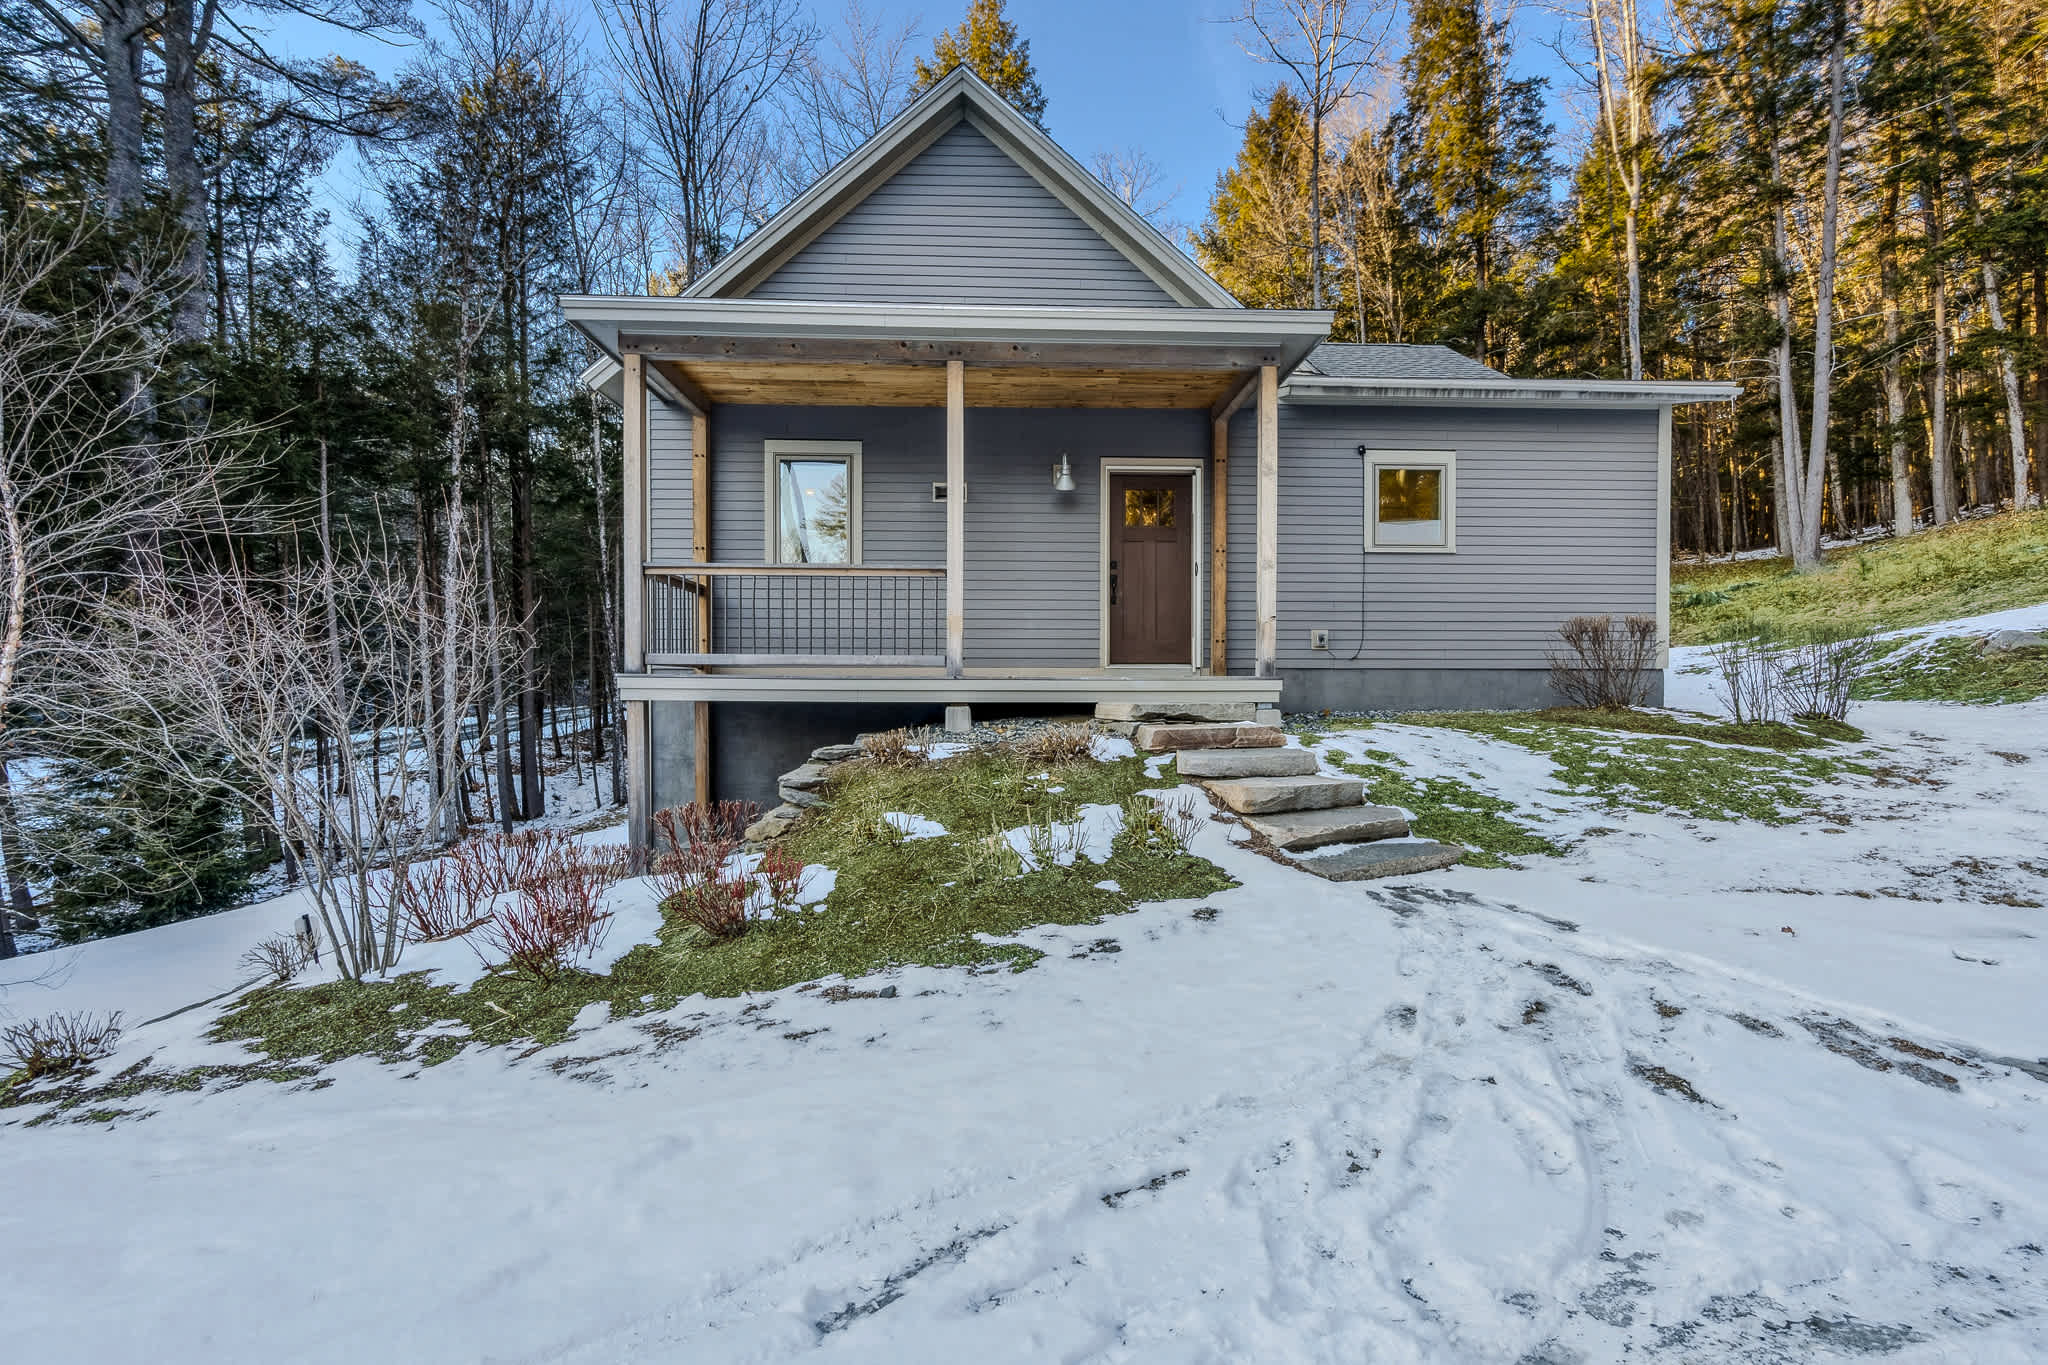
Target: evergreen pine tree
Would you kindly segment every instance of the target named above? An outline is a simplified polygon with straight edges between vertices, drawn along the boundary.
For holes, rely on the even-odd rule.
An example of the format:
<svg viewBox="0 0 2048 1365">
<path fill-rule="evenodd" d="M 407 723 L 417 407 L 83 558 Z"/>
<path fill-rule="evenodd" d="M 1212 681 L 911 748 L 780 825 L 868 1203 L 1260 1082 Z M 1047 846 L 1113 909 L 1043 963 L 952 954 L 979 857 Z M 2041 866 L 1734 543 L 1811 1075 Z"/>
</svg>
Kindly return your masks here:
<svg viewBox="0 0 2048 1365">
<path fill-rule="evenodd" d="M 1551 216 L 1548 184 L 1554 170 L 1548 151 L 1551 129 L 1542 116 L 1543 79 L 1510 75 L 1508 30 L 1475 0 L 1418 0 L 1411 5 L 1410 48 L 1402 63 L 1403 108 L 1393 121 L 1397 185 L 1436 271 L 1436 297 L 1417 301 L 1422 331 L 1457 345 L 1491 365 L 1514 361 L 1523 282 Z"/>
<path fill-rule="evenodd" d="M 1276 87 L 1264 114 L 1253 113 L 1246 121 L 1243 144 L 1233 165 L 1218 175 L 1206 222 L 1191 240 L 1202 268 L 1249 307 L 1310 308 L 1311 266 L 1308 249 L 1308 171 L 1309 145 L 1306 110 L 1291 85 Z"/>
<path fill-rule="evenodd" d="M 935 40 L 932 59 L 915 58 L 913 95 L 922 93 L 958 66 L 965 66 L 1032 122 L 1043 128 L 1046 100 L 1030 60 L 1028 40 L 1019 40 L 1016 27 L 1004 14 L 1004 0 L 972 0 L 966 16 L 957 28 L 940 32 Z"/>
</svg>

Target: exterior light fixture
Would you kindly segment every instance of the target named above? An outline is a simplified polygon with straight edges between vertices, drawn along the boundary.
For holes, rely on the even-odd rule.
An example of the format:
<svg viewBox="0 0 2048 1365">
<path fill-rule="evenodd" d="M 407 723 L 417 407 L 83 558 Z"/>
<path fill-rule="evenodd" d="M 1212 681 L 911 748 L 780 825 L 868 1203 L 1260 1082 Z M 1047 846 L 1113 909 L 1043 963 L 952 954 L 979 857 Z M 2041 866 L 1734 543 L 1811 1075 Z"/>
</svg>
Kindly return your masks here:
<svg viewBox="0 0 2048 1365">
<path fill-rule="evenodd" d="M 1060 462 L 1053 469 L 1053 487 L 1057 492 L 1073 492 L 1076 488 L 1068 456 L 1063 452 Z"/>
</svg>

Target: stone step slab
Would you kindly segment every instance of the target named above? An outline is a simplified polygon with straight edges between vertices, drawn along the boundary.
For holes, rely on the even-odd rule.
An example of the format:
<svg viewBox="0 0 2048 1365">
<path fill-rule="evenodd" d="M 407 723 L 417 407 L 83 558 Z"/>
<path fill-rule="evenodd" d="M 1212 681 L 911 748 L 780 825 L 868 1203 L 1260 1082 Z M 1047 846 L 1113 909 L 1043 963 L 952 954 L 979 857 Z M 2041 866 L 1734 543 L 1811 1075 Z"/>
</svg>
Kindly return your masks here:
<svg viewBox="0 0 2048 1365">
<path fill-rule="evenodd" d="M 1337 807 L 1357 807 L 1363 802 L 1364 784 L 1361 779 L 1316 775 L 1304 776 L 1227 778 L 1211 780 L 1205 784 L 1214 795 L 1233 811 L 1243 815 L 1306 811 Z"/>
<path fill-rule="evenodd" d="M 1365 843 L 1376 840 L 1406 838 L 1411 832 L 1405 815 L 1398 808 L 1377 805 L 1355 806 L 1245 817 L 1246 828 L 1262 836 L 1283 852 L 1296 852 L 1333 844 Z"/>
<path fill-rule="evenodd" d="M 1277 727 L 1251 724 L 1168 723 L 1141 723 L 1132 736 L 1133 745 L 1140 750 L 1154 753 L 1182 750 L 1248 748 L 1277 748 L 1285 745 L 1284 735 Z"/>
<path fill-rule="evenodd" d="M 1303 776 L 1315 773 L 1319 767 L 1314 751 L 1298 747 L 1193 750 L 1180 753 L 1175 761 L 1180 776 L 1194 778 L 1223 778 Z"/>
<path fill-rule="evenodd" d="M 1358 845 L 1332 853 L 1297 860 L 1295 865 L 1331 881 L 1353 881 L 1413 874 L 1446 868 L 1460 861 L 1464 851 L 1461 847 L 1428 841 L 1401 840 Z"/>
<path fill-rule="evenodd" d="M 1248 723 L 1255 720 L 1258 707 L 1251 702 L 1195 701 L 1191 702 L 1098 702 L 1095 707 L 1095 719 L 1108 722 Z"/>
</svg>

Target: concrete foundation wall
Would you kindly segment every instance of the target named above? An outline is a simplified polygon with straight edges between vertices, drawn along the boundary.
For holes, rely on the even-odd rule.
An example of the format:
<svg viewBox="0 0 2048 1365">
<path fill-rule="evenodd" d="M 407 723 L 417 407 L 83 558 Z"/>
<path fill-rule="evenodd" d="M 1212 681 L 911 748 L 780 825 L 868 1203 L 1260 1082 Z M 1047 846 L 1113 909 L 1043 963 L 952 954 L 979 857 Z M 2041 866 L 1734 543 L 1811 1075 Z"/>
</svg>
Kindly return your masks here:
<svg viewBox="0 0 2048 1365">
<path fill-rule="evenodd" d="M 1563 704 L 1549 686 L 1548 669 L 1474 668 L 1282 668 L 1282 710 L 1288 712 L 1399 710 L 1435 711 L 1540 709 Z M 1663 705 L 1664 676 L 1661 671 L 1650 674 L 1649 705 Z"/>
<path fill-rule="evenodd" d="M 941 707 L 874 704 L 718 703 L 711 705 L 713 798 L 755 801 L 764 811 L 778 805 L 777 778 L 804 762 L 815 747 L 851 741 L 857 734 L 903 727 L 937 725 L 942 719 Z M 693 775 L 686 752 L 679 763 L 666 756 L 658 740 L 654 751 L 656 808 L 690 800 Z M 682 727 L 687 733 L 691 703 L 655 703 L 653 708 L 682 710 Z M 670 773 L 679 774 L 682 785 L 678 790 Z"/>
</svg>

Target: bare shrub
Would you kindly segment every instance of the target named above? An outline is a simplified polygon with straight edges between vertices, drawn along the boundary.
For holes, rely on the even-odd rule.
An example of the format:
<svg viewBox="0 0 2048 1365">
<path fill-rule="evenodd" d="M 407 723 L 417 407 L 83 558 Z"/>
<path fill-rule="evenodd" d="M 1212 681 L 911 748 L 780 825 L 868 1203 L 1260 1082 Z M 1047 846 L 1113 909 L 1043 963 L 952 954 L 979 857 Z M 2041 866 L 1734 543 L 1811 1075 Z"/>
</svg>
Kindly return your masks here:
<svg viewBox="0 0 2048 1365">
<path fill-rule="evenodd" d="M 758 818 L 758 808 L 749 802 L 726 801 L 713 804 L 693 803 L 656 812 L 652 819 L 656 840 L 649 868 L 665 911 L 671 908 L 715 937 L 728 939 L 746 931 L 753 878 L 728 869 L 742 846 L 744 829 Z"/>
<path fill-rule="evenodd" d="M 861 736 L 860 745 L 864 756 L 872 762 L 883 767 L 910 767 L 924 761 L 923 738 L 909 729 L 899 728 Z"/>
<path fill-rule="evenodd" d="M 465 858 L 448 860 L 468 872 L 470 883 L 491 898 L 490 912 L 474 928 L 475 936 L 517 971 L 545 985 L 553 983 L 576 960 L 601 948 L 611 918 L 602 906 L 605 889 L 620 879 L 626 864 L 623 848 L 585 849 L 560 831 L 534 831 L 480 840 Z"/>
<path fill-rule="evenodd" d="M 1650 673 L 1657 663 L 1658 629 L 1654 616 L 1628 615 L 1617 625 L 1614 617 L 1585 615 L 1569 618 L 1557 631 L 1563 646 L 1548 653 L 1551 688 L 1571 705 L 1589 708 L 1629 708 L 1641 705 L 1649 697 Z"/>
<path fill-rule="evenodd" d="M 1175 854 L 1183 847 L 1158 803 L 1146 793 L 1140 791 L 1128 798 L 1124 807 L 1120 837 L 1131 848 L 1141 853 Z"/>
<path fill-rule="evenodd" d="M 1740 640 L 1717 645 L 1710 655 L 1714 676 L 1712 689 L 1716 699 L 1735 723 L 1768 722 L 1780 719 L 1782 698 L 1778 661 L 1767 644 L 1759 640 Z"/>
<path fill-rule="evenodd" d="M 272 935 L 260 941 L 243 955 L 241 962 L 244 967 L 269 977 L 273 983 L 282 983 L 294 978 L 312 959 L 306 939 L 293 933 Z"/>
<path fill-rule="evenodd" d="M 1075 762 L 1091 756 L 1092 732 L 1085 724 L 1058 724 L 1048 726 L 1018 738 L 1011 743 L 1014 751 L 1028 762 L 1049 766 Z"/>
<path fill-rule="evenodd" d="M 1070 867 L 1079 862 L 1087 841 L 1085 824 L 1079 819 L 1064 821 L 1058 818 L 1057 812 L 1049 810 L 1042 817 L 1031 815 L 1024 828 L 1027 856 L 1033 870 L 1056 870 L 1062 867 Z"/>
<path fill-rule="evenodd" d="M 29 1079 L 66 1072 L 110 1056 L 121 1034 L 121 1015 L 117 1012 L 103 1015 L 82 1011 L 0 1026 L 0 1064 L 6 1064 L 9 1070 L 24 1072 Z"/>
<path fill-rule="evenodd" d="M 1841 721 L 1847 716 L 1852 690 L 1877 652 L 1874 639 L 1867 631 L 1813 638 L 1784 650 L 1776 659 L 1779 692 L 1786 710 L 1795 718 Z"/>
<path fill-rule="evenodd" d="M 777 917 L 795 910 L 802 889 L 804 864 L 783 847 L 771 847 L 763 856 L 757 870 L 764 884 L 768 908 Z"/>
<path fill-rule="evenodd" d="M 1156 801 L 1159 816 L 1172 836 L 1181 852 L 1191 851 L 1194 838 L 1208 822 L 1208 811 L 1202 800 L 1191 793 L 1181 792 Z"/>
</svg>

